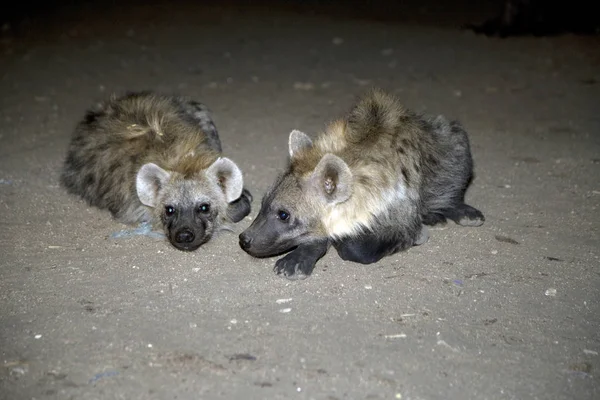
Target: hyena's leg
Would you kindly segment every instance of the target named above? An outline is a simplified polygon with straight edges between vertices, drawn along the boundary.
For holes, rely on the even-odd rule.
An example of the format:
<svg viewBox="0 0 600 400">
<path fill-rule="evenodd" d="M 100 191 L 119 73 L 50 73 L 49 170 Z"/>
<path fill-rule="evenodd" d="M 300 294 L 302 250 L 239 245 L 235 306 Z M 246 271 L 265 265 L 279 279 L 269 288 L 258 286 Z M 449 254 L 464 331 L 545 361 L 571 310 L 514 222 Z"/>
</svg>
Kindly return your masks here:
<svg viewBox="0 0 600 400">
<path fill-rule="evenodd" d="M 284 257 L 278 260 L 275 265 L 274 270 L 275 274 L 283 274 L 286 278 L 291 280 L 302 279 L 306 279 L 312 272 L 318 260 L 325 255 L 329 247 L 329 239 L 321 239 L 309 243 L 300 245 Z"/>
<path fill-rule="evenodd" d="M 403 235 L 398 235 L 384 236 L 376 234 L 363 234 L 357 237 L 349 237 L 335 242 L 334 245 L 339 255 L 343 260 L 366 264 L 374 263 L 380 260 L 384 257 L 424 243 L 429 239 L 428 227 L 423 226 L 418 234 L 416 238 L 408 238 Z"/>
<path fill-rule="evenodd" d="M 251 194 L 248 190 L 244 188 L 240 197 L 236 200 L 228 204 L 227 215 L 230 220 L 235 223 L 240 221 L 248 215 L 251 211 L 251 203 L 253 198 Z"/>
<path fill-rule="evenodd" d="M 473 207 L 463 203 L 453 208 L 447 209 L 441 211 L 444 216 L 460 225 L 465 226 L 480 226 L 485 222 L 485 218 L 481 211 Z"/>
<path fill-rule="evenodd" d="M 447 221 L 446 217 L 440 213 L 434 212 L 430 213 L 422 216 L 422 220 L 424 225 L 433 226 L 439 224 L 445 224 Z"/>
<path fill-rule="evenodd" d="M 194 120 L 199 124 L 203 132 L 206 134 L 209 146 L 214 150 L 220 153 L 222 150 L 221 144 L 216 127 L 212 119 L 212 114 L 209 108 L 201 102 L 191 100 L 184 103 L 184 107 L 186 108 L 186 112 L 191 115 Z"/>
</svg>

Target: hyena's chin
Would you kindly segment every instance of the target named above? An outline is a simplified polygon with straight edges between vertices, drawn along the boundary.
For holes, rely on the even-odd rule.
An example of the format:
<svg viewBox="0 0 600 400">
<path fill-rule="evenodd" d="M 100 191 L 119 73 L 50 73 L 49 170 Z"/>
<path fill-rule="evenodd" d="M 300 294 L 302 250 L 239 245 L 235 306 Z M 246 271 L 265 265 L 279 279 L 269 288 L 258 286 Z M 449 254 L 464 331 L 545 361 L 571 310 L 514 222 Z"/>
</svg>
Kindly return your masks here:
<svg viewBox="0 0 600 400">
<path fill-rule="evenodd" d="M 266 258 L 280 256 L 293 250 L 298 246 L 286 247 L 287 248 L 267 249 L 244 248 L 240 240 L 240 246 L 245 252 L 253 257 L 258 258 Z"/>
</svg>

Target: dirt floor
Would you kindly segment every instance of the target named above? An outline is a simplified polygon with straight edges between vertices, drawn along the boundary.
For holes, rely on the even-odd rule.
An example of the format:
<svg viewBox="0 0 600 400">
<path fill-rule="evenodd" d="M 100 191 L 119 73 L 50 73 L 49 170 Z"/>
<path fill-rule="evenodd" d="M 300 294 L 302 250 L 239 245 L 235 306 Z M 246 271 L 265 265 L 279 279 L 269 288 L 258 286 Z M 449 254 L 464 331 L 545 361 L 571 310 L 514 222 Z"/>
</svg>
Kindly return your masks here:
<svg viewBox="0 0 600 400">
<path fill-rule="evenodd" d="M 294 9 L 159 4 L 148 6 L 60 11 L 55 16 L 4 25 L 0 49 L 0 399 L 576 399 L 600 399 L 600 113 L 600 38 L 567 35 L 553 38 L 491 39 L 455 28 L 471 15 L 423 6 L 386 20 Z M 262 195 L 286 162 L 288 133 L 295 127 L 315 136 L 328 121 L 345 113 L 358 95 L 373 85 L 397 94 L 409 108 L 459 118 L 470 133 L 477 174 L 467 200 L 486 214 L 485 225 L 472 229 L 451 224 L 432 230 L 429 243 L 367 266 L 341 261 L 333 250 L 321 260 L 310 279 L 291 282 L 271 272 L 275 259 L 253 259 L 239 248 L 237 236 L 257 213 Z M 108 212 L 90 208 L 57 185 L 70 133 L 88 106 L 114 92 L 149 89 L 190 95 L 212 107 L 226 154 L 238 163 L 255 198 L 251 216 L 192 254 L 175 250 L 165 240 L 137 235 L 113 236 L 128 227 L 114 222 Z"/>
</svg>

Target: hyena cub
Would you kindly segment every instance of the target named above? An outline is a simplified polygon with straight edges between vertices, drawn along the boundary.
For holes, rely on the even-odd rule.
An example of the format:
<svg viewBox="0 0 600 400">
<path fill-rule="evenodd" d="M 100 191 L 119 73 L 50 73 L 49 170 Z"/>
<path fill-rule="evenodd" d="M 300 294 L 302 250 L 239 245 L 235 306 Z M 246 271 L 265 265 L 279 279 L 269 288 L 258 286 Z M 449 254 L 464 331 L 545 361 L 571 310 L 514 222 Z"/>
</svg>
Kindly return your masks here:
<svg viewBox="0 0 600 400">
<path fill-rule="evenodd" d="M 465 192 L 473 177 L 473 164 L 467 134 L 458 122 L 448 120 L 442 116 L 432 117 L 418 115 L 406 109 L 392 96 L 375 89 L 362 98 L 346 118 L 332 123 L 314 143 L 306 134 L 295 130 L 289 136 L 290 163 L 286 171 L 280 175 L 263 199 L 259 214 L 250 226 L 239 236 L 241 248 L 254 257 L 270 257 L 293 250 L 275 263 L 274 271 L 291 279 L 302 279 L 311 274 L 316 263 L 332 244 L 342 259 L 365 264 L 376 262 L 383 257 L 428 241 L 427 227 L 450 219 L 461 225 L 480 226 L 485 218 L 480 211 L 464 203 Z"/>
<path fill-rule="evenodd" d="M 208 241 L 215 232 L 230 222 L 238 222 L 249 214 L 252 196 L 243 186 L 242 172 L 232 160 L 221 156 L 221 145 L 216 128 L 205 105 L 187 98 L 162 95 L 150 92 L 138 92 L 113 97 L 90 110 L 76 128 L 69 147 L 60 181 L 70 193 L 78 195 L 93 206 L 109 210 L 118 221 L 128 224 L 150 223 L 157 228 L 162 227 L 171 244 L 178 249 L 192 251 Z"/>
</svg>

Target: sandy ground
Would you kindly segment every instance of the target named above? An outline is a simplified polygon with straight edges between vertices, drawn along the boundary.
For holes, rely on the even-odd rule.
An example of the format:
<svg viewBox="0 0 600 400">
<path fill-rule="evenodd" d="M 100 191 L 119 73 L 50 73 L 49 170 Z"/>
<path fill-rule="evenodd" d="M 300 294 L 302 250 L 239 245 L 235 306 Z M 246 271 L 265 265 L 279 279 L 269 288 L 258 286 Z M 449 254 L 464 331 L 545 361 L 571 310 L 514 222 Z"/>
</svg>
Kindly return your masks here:
<svg viewBox="0 0 600 400">
<path fill-rule="evenodd" d="M 5 27 L 0 50 L 0 399 L 600 399 L 600 263 L 599 259 L 600 147 L 600 71 L 599 38 L 570 36 L 495 40 L 454 29 L 453 24 L 461 19 L 447 10 L 438 26 L 294 12 L 191 6 L 182 9 L 161 4 L 150 7 L 129 7 L 114 12 L 62 13 L 52 19 Z M 255 216 L 262 195 L 286 161 L 288 133 L 296 127 L 314 135 L 330 120 L 345 112 L 357 96 L 373 84 L 399 95 L 410 108 L 459 118 L 470 132 L 477 176 L 467 200 L 486 214 L 486 223 L 477 229 L 449 225 L 433 230 L 429 243 L 368 266 L 344 262 L 331 250 L 308 280 L 291 282 L 272 273 L 273 259 L 253 259 L 238 247 L 237 234 L 250 224 L 251 217 L 193 253 L 178 252 L 163 240 L 144 236 L 110 237 L 126 227 L 113 221 L 107 212 L 90 208 L 58 186 L 59 173 L 71 131 L 89 105 L 115 91 L 150 89 L 191 95 L 212 107 L 226 153 L 240 165 L 255 199 L 250 217 Z"/>
</svg>

